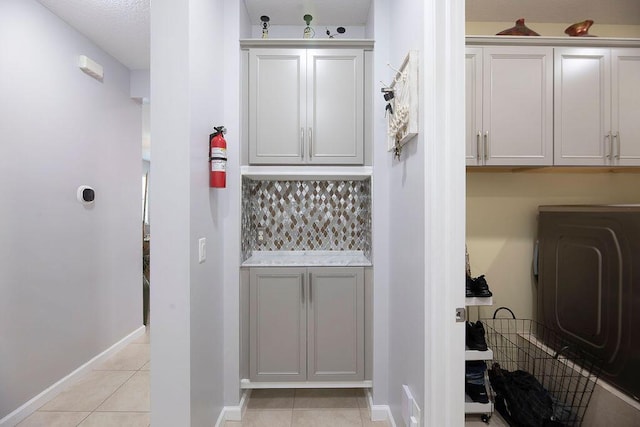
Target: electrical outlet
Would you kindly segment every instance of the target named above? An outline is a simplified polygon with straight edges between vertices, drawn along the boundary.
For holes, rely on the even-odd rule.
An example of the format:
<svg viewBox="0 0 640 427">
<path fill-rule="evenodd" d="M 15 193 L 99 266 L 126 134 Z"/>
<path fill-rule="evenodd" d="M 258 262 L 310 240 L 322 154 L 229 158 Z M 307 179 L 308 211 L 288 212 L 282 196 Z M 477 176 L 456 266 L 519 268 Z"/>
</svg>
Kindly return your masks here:
<svg viewBox="0 0 640 427">
<path fill-rule="evenodd" d="M 261 227 L 257 228 L 257 240 L 259 243 L 263 243 L 265 238 L 265 229 L 264 227 Z"/>
<path fill-rule="evenodd" d="M 408 386 L 406 385 L 402 385 L 403 390 L 402 397 L 402 403 L 401 408 L 402 412 L 402 416 L 405 426 L 410 427 L 417 427 L 420 425 L 421 415 L 421 411 L 414 398 Z"/>
<path fill-rule="evenodd" d="M 402 395 L 402 400 L 401 411 L 403 420 L 405 426 L 410 427 L 410 420 L 412 415 L 413 409 L 413 397 L 411 391 L 407 385 L 402 385 L 403 390 Z"/>
<path fill-rule="evenodd" d="M 412 411 L 412 415 L 410 419 L 411 425 L 413 427 L 417 427 L 420 425 L 421 419 L 421 411 L 416 402 L 415 399 L 412 399 L 413 406 Z"/>
</svg>

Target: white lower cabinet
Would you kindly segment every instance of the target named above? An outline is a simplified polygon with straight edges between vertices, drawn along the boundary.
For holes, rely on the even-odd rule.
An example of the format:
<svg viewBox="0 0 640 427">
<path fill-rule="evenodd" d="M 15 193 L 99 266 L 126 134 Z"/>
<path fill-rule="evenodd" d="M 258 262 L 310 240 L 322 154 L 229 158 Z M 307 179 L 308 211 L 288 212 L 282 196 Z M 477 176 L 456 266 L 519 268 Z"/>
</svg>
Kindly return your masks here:
<svg viewBox="0 0 640 427">
<path fill-rule="evenodd" d="M 364 380 L 364 269 L 360 267 L 259 267 L 250 269 L 249 294 L 249 377 L 252 382 L 287 381 L 353 381 Z"/>
</svg>

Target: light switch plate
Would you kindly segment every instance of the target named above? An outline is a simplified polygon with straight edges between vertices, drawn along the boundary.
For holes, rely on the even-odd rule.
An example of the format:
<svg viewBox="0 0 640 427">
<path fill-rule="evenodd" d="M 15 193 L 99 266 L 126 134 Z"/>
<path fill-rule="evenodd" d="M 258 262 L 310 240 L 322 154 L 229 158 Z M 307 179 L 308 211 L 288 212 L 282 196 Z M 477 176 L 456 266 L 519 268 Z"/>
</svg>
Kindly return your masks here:
<svg viewBox="0 0 640 427">
<path fill-rule="evenodd" d="M 203 263 L 206 259 L 206 238 L 203 237 L 198 240 L 198 247 L 199 263 Z"/>
<path fill-rule="evenodd" d="M 412 415 L 413 405 L 413 397 L 411 391 L 407 385 L 402 385 L 403 390 L 402 395 L 402 404 L 401 408 L 402 412 L 402 416 L 405 426 L 410 427 L 410 419 Z"/>
</svg>

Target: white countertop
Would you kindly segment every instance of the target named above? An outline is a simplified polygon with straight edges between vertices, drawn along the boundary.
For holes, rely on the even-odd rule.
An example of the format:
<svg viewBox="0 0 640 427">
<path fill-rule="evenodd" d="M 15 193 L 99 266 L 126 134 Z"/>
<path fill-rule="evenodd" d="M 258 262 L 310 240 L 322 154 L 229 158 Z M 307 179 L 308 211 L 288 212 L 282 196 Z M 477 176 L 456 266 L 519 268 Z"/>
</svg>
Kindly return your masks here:
<svg viewBox="0 0 640 427">
<path fill-rule="evenodd" d="M 362 251 L 253 251 L 252 256 L 240 265 L 246 267 L 291 266 L 372 266 L 371 261 L 365 257 Z"/>
</svg>

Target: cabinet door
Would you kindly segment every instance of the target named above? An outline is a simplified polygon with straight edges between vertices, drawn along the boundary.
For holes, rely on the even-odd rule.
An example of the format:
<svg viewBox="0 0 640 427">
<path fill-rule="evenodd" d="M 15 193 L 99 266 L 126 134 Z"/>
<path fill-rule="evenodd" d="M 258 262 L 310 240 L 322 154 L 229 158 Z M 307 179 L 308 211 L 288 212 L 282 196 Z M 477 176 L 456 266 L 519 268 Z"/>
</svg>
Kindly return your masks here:
<svg viewBox="0 0 640 427">
<path fill-rule="evenodd" d="M 330 268 L 310 268 L 308 323 L 308 381 L 364 380 L 364 269 L 358 267 Z"/>
<path fill-rule="evenodd" d="M 466 109 L 466 163 L 468 166 L 483 165 L 482 134 L 482 48 L 466 48 L 465 66 L 466 80 L 465 79 Z"/>
<path fill-rule="evenodd" d="M 305 268 L 251 268 L 250 273 L 250 326 L 249 330 L 250 340 L 250 381 L 305 381 L 307 372 L 306 337 L 307 321 L 305 296 L 306 292 Z"/>
<path fill-rule="evenodd" d="M 307 123 L 306 136 L 308 143 L 308 161 L 312 164 L 363 164 L 364 134 L 363 110 L 364 106 L 364 74 L 362 50 L 335 50 L 317 49 L 308 51 L 307 68 Z"/>
<path fill-rule="evenodd" d="M 291 164 L 302 163 L 304 159 L 304 132 L 306 132 L 306 51 L 302 49 L 251 49 L 249 57 L 249 158 L 252 164 Z"/>
<path fill-rule="evenodd" d="M 612 136 L 614 164 L 622 166 L 640 166 L 640 49 L 613 49 L 611 54 L 612 66 Z"/>
<path fill-rule="evenodd" d="M 487 139 L 487 152 L 484 153 L 486 165 L 552 165 L 553 158 L 553 49 L 546 47 L 528 47 L 485 47 L 483 62 L 483 137 Z"/>
<path fill-rule="evenodd" d="M 611 130 L 610 49 L 582 48 L 560 48 L 555 50 L 555 75 L 554 126 L 555 146 L 554 165 L 604 165 L 610 163 L 612 151 Z"/>
</svg>

